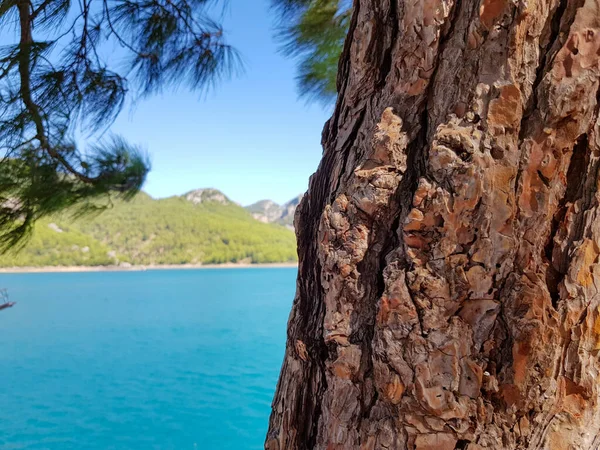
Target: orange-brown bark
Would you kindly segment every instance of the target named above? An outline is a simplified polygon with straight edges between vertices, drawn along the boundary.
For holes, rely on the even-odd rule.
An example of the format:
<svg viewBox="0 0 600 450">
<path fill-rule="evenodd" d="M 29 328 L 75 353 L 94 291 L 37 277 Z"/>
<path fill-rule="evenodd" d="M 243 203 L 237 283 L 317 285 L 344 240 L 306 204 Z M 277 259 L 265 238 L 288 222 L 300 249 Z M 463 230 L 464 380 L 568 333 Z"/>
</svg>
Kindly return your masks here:
<svg viewBox="0 0 600 450">
<path fill-rule="evenodd" d="M 339 97 L 335 112 L 323 132 L 324 158 L 296 215 L 300 262 L 297 293 L 289 323 L 288 343 L 265 447 L 270 450 L 470 449 L 591 449 L 600 446 L 600 391 L 598 387 L 600 338 L 600 236 L 598 176 L 600 165 L 599 81 L 600 77 L 600 0 L 480 0 L 359 0 L 340 66 Z"/>
</svg>

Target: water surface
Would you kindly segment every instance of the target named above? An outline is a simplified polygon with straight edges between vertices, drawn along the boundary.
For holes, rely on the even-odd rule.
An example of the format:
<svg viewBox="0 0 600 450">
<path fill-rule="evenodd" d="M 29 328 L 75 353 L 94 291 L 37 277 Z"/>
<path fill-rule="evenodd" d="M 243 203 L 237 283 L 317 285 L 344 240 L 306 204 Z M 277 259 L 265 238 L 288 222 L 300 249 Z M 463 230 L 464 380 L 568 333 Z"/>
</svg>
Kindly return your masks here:
<svg viewBox="0 0 600 450">
<path fill-rule="evenodd" d="M 284 352 L 286 323 L 294 292 L 296 269 L 270 268 L 263 269 L 174 270 L 137 272 L 39 274 L 0 274 L 0 287 L 6 287 L 17 306 L 0 313 L 0 449 L 237 449 L 262 449 L 272 398 Z"/>
</svg>

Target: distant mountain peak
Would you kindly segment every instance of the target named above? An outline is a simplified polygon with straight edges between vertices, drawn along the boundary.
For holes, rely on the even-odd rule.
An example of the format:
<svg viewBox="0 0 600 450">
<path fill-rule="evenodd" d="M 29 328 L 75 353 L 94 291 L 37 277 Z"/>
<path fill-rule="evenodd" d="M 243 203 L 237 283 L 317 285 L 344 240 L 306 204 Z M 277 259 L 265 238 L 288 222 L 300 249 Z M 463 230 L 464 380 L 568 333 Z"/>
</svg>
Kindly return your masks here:
<svg viewBox="0 0 600 450">
<path fill-rule="evenodd" d="M 282 213 L 282 209 L 280 205 L 270 200 L 261 200 L 251 205 L 246 207 L 246 208 L 252 215 L 256 220 L 266 223 L 270 223 L 275 222 L 279 219 Z"/>
<path fill-rule="evenodd" d="M 184 198 L 194 204 L 209 203 L 232 204 L 233 202 L 219 190 L 212 188 L 205 188 L 201 189 L 196 189 L 184 194 Z"/>
<path fill-rule="evenodd" d="M 257 220 L 266 223 L 277 223 L 293 230 L 293 222 L 295 211 L 303 195 L 300 195 L 282 205 L 280 205 L 270 200 L 262 200 L 246 207 L 245 207 L 252 215 Z"/>
</svg>

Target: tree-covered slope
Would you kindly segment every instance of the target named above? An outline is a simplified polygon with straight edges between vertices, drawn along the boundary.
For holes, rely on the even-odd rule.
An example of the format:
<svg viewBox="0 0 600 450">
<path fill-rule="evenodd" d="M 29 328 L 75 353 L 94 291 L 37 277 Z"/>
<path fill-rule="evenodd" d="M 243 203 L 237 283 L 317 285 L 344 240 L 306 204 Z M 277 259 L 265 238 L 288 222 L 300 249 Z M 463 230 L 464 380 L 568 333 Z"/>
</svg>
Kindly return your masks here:
<svg viewBox="0 0 600 450">
<path fill-rule="evenodd" d="M 142 193 L 129 203 L 118 202 L 111 208 L 96 217 L 75 220 L 66 213 L 40 221 L 36 226 L 32 239 L 20 252 L 0 256 L 0 266 L 43 266 L 102 265 L 129 263 L 137 265 L 162 264 L 201 264 L 236 262 L 268 263 L 296 261 L 295 238 L 291 231 L 279 225 L 262 223 L 254 219 L 248 211 L 232 202 L 203 201 L 199 203 L 189 201 L 189 192 L 186 196 L 155 200 Z"/>
</svg>

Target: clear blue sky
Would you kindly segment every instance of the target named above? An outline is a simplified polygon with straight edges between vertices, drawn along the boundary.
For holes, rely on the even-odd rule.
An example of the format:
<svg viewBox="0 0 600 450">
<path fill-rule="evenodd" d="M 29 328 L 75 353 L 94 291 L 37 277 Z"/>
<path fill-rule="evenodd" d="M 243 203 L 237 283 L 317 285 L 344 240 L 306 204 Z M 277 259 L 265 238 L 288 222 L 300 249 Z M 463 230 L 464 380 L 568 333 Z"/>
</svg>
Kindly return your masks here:
<svg viewBox="0 0 600 450">
<path fill-rule="evenodd" d="M 321 156 L 320 138 L 323 125 L 331 111 L 317 104 L 309 105 L 297 96 L 294 62 L 279 54 L 273 36 L 274 19 L 267 0 L 231 0 L 223 20 L 228 42 L 238 49 L 245 62 L 245 73 L 229 81 L 222 83 L 206 95 L 191 93 L 182 88 L 138 102 L 134 108 L 125 108 L 111 130 L 126 137 L 130 142 L 141 144 L 150 154 L 153 167 L 144 189 L 155 198 L 177 195 L 196 188 L 213 187 L 221 190 L 233 200 L 245 205 L 263 199 L 270 199 L 282 203 L 305 191 L 309 176 L 315 171 Z"/>
</svg>

